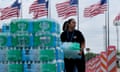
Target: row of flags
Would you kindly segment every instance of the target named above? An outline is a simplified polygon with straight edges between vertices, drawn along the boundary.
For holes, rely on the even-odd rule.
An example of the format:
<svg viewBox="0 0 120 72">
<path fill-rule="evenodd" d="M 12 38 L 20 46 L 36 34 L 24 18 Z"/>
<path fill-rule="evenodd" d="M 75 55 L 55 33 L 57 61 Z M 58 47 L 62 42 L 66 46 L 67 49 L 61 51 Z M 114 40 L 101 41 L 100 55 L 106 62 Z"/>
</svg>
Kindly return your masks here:
<svg viewBox="0 0 120 72">
<path fill-rule="evenodd" d="M 70 0 L 60 3 L 56 4 L 56 8 L 58 15 L 58 17 L 61 17 L 65 19 L 66 18 L 71 17 L 69 16 L 74 16 L 78 15 L 78 5 L 79 1 L 78 3 L 79 0 Z M 31 14 L 33 14 L 33 18 L 36 19 L 43 16 L 48 16 L 48 7 L 49 1 L 47 0 L 48 1 L 44 0 L 37 0 L 35 1 L 30 5 L 29 10 L 29 14 L 33 13 Z M 96 16 L 100 14 L 104 14 L 107 10 L 107 0 L 100 0 L 100 1 L 94 4 L 90 5 L 90 6 L 85 8 L 84 11 L 84 17 L 88 17 L 87 18 Z M 19 17 L 20 15 L 20 11 L 21 3 L 17 2 L 19 1 L 17 0 L 9 7 L 8 7 L 1 9 L 0 10 L 1 15 L 0 16 L 0 20 L 8 19 L 12 17 Z M 119 21 L 120 19 L 120 13 L 119 15 L 115 17 L 114 21 Z"/>
</svg>

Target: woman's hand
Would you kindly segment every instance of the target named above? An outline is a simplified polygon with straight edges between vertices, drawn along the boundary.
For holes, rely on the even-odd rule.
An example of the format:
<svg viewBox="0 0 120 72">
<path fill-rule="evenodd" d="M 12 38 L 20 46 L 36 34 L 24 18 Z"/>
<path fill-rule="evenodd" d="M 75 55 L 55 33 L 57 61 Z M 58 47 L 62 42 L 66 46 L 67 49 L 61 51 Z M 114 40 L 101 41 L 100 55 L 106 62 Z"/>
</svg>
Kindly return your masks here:
<svg viewBox="0 0 120 72">
<path fill-rule="evenodd" d="M 80 54 L 79 52 L 78 55 L 82 55 L 84 48 L 81 48 L 80 50 Z"/>
</svg>

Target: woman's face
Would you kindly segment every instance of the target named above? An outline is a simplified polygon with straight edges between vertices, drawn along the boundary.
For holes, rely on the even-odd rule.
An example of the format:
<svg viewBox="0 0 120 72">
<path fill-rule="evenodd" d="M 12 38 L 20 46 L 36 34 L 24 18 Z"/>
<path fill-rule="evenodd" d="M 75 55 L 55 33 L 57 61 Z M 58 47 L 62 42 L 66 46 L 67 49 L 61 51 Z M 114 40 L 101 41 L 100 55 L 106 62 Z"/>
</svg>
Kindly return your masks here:
<svg viewBox="0 0 120 72">
<path fill-rule="evenodd" d="M 69 27 L 73 29 L 75 29 L 76 23 L 74 19 L 73 18 L 70 22 Z"/>
</svg>

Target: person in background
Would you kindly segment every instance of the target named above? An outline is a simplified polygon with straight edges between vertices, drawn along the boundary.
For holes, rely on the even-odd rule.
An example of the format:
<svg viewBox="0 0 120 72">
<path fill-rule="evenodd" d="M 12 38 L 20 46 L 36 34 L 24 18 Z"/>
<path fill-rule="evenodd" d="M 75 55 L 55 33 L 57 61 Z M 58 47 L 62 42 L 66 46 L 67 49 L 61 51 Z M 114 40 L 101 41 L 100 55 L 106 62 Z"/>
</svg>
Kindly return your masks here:
<svg viewBox="0 0 120 72">
<path fill-rule="evenodd" d="M 74 19 L 70 19 L 64 23 L 63 26 L 63 32 L 62 32 L 60 37 L 62 42 L 76 42 L 80 44 L 80 48 L 81 48 L 79 55 L 83 56 L 81 57 L 83 58 L 80 58 L 76 59 L 78 58 L 74 59 L 71 58 L 67 59 L 69 58 L 64 58 L 65 66 L 65 72 L 75 72 L 75 66 L 78 72 L 85 72 L 85 59 L 84 52 L 85 44 L 85 40 L 81 32 L 80 31 L 75 29 L 76 25 L 76 21 Z"/>
</svg>

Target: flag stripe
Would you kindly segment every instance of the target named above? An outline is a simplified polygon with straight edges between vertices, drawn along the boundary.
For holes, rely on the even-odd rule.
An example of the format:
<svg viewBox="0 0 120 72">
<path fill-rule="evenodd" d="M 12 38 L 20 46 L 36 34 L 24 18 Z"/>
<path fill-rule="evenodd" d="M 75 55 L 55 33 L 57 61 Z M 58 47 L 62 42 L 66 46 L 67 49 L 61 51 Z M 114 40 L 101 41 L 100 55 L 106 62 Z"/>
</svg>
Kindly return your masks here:
<svg viewBox="0 0 120 72">
<path fill-rule="evenodd" d="M 1 16 L 1 20 L 8 19 L 8 18 L 11 18 L 11 15 L 12 17 L 18 17 L 19 16 L 19 12 L 16 14 L 15 13 L 11 13 L 11 14 L 5 16 Z M 17 14 L 18 14 L 18 15 Z"/>
<path fill-rule="evenodd" d="M 2 20 L 7 19 L 13 17 L 18 17 L 19 15 L 18 11 L 19 13 L 19 11 L 18 7 L 12 7 L 14 8 L 10 7 L 5 7 L 7 8 L 2 9 L 0 19 Z"/>
<path fill-rule="evenodd" d="M 91 17 L 95 16 L 99 14 L 103 14 L 106 10 L 107 12 L 107 4 L 106 3 L 101 5 L 99 4 L 101 3 L 97 3 L 95 4 L 94 4 L 84 9 L 84 17 Z"/>
<path fill-rule="evenodd" d="M 17 8 L 18 7 L 14 8 L 10 8 L 6 10 L 4 10 L 1 12 L 6 14 L 4 15 L 8 14 L 18 11 Z"/>
<path fill-rule="evenodd" d="M 29 13 L 33 12 L 33 18 L 36 19 L 39 17 L 46 16 L 48 15 L 48 11 L 46 7 L 46 3 L 48 2 L 40 3 L 37 2 L 39 1 L 34 1 L 34 3 L 30 6 L 29 11 Z"/>
<path fill-rule="evenodd" d="M 6 18 L 10 16 L 18 16 L 18 12 L 13 12 L 15 13 L 11 13 L 4 15 L 0 16 L 3 18 L 7 17 Z"/>
<path fill-rule="evenodd" d="M 47 15 L 48 15 L 48 11 L 44 10 L 40 10 L 36 12 L 35 11 L 33 16 L 35 16 L 32 18 L 37 19 L 39 17 L 41 17 Z"/>
<path fill-rule="evenodd" d="M 35 11 L 39 9 L 44 10 L 46 7 L 45 3 L 43 4 L 39 4 L 33 5 L 31 6 L 29 12 L 30 10 L 30 13 Z"/>
<path fill-rule="evenodd" d="M 66 18 L 71 16 L 75 16 L 76 15 L 77 7 L 75 3 L 75 5 L 72 5 L 70 1 L 66 1 L 66 2 L 56 4 L 57 14 L 58 12 L 58 17 L 62 17 Z M 73 3 L 74 4 L 75 0 L 72 1 Z"/>
<path fill-rule="evenodd" d="M 63 17 L 67 8 L 67 5 L 68 7 L 70 2 L 68 0 L 67 2 L 63 2 L 63 3 L 56 4 L 56 7 L 58 14 L 59 17 Z"/>
<path fill-rule="evenodd" d="M 72 7 L 69 7 L 65 14 L 65 18 L 72 16 L 74 16 L 78 13 L 76 13 L 77 8 L 74 6 L 70 6 Z"/>
</svg>

